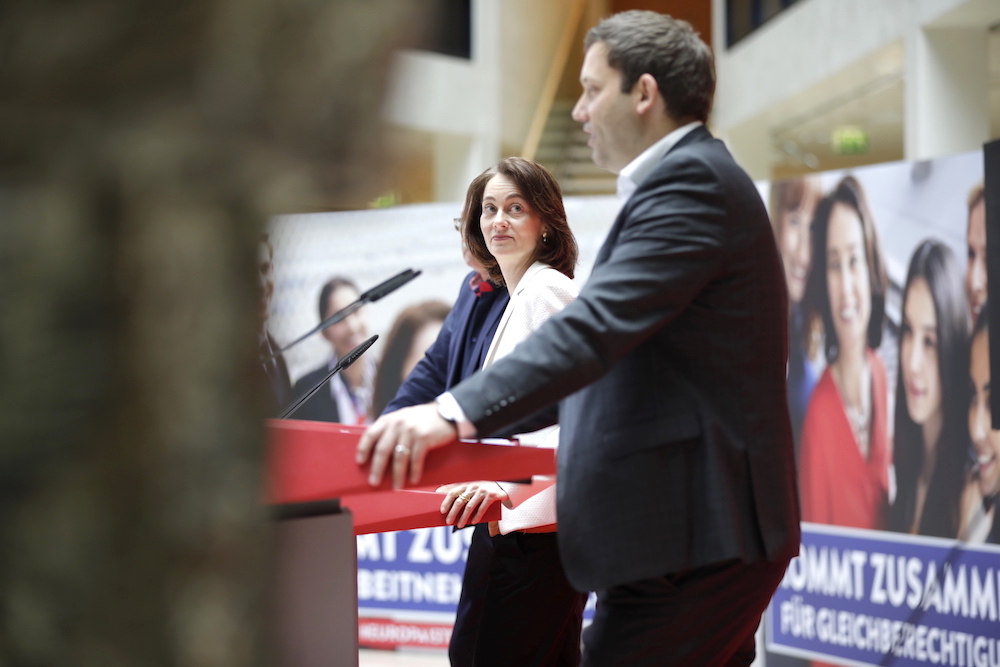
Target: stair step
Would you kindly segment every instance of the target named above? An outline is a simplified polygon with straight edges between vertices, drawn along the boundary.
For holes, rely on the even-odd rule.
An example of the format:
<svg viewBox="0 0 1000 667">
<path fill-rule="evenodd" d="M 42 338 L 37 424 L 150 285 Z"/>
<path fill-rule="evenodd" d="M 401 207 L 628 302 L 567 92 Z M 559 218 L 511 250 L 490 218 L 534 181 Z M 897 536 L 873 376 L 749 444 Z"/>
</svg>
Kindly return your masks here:
<svg viewBox="0 0 1000 667">
<path fill-rule="evenodd" d="M 601 177 L 608 177 L 616 180 L 616 176 L 605 169 L 592 162 L 589 158 L 585 161 L 574 161 L 570 160 L 563 163 L 563 173 L 576 176 Z"/>
<path fill-rule="evenodd" d="M 571 128 L 579 128 L 581 124 L 571 118 L 568 112 L 554 110 L 550 114 L 546 122 L 547 126 Z"/>
<path fill-rule="evenodd" d="M 613 194 L 616 190 L 617 180 L 615 175 L 595 165 L 592 160 L 592 149 L 587 145 L 588 135 L 582 130 L 582 126 L 570 117 L 576 100 L 557 100 L 553 104 L 539 143 L 535 158 L 556 176 L 564 193 L 571 195 L 602 195 Z"/>
<path fill-rule="evenodd" d="M 565 148 L 561 146 L 548 146 L 544 147 L 540 146 L 535 155 L 535 160 L 547 166 L 550 164 L 561 165 L 565 159 Z"/>
<path fill-rule="evenodd" d="M 588 161 L 592 160 L 592 148 L 586 145 L 570 145 L 565 147 L 565 155 L 567 160 L 578 161 Z"/>
<path fill-rule="evenodd" d="M 582 180 L 560 181 L 561 188 L 564 195 L 606 195 L 615 194 L 616 190 L 613 184 L 609 184 L 598 181 Z"/>
</svg>

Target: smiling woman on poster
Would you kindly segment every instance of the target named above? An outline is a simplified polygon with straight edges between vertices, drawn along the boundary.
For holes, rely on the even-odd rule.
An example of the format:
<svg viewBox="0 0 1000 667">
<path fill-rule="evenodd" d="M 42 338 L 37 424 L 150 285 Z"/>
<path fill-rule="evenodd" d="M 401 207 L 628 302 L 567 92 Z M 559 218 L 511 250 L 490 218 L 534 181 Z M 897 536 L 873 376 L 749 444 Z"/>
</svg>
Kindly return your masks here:
<svg viewBox="0 0 1000 667">
<path fill-rule="evenodd" d="M 884 526 L 889 486 L 890 446 L 887 433 L 887 386 L 885 368 L 875 352 L 881 342 L 887 281 L 884 261 L 874 221 L 859 181 L 848 175 L 817 206 L 813 224 L 813 266 L 805 289 L 808 306 L 818 312 L 824 324 L 827 367 L 816 386 L 806 412 L 802 435 L 800 475 L 802 517 L 804 521 L 878 530 Z"/>
<path fill-rule="evenodd" d="M 961 529 L 958 535 L 960 540 L 976 543 L 1000 543 L 1000 522 L 997 518 L 997 502 L 1000 495 L 1000 430 L 992 430 L 990 402 L 991 380 L 988 317 L 988 304 L 983 303 L 972 334 L 969 367 L 969 380 L 971 392 L 968 409 L 968 428 L 972 443 L 973 462 L 962 499 L 962 512 Z"/>
<path fill-rule="evenodd" d="M 925 240 L 916 248 L 911 259 L 904 289 L 899 344 L 899 368 L 895 404 L 894 459 L 898 492 L 889 513 L 888 529 L 899 532 L 951 538 L 957 534 L 959 521 L 959 501 L 963 487 L 966 452 L 967 405 L 961 399 L 968 381 L 967 342 L 969 329 L 960 268 L 952 251 L 939 240 Z"/>
</svg>

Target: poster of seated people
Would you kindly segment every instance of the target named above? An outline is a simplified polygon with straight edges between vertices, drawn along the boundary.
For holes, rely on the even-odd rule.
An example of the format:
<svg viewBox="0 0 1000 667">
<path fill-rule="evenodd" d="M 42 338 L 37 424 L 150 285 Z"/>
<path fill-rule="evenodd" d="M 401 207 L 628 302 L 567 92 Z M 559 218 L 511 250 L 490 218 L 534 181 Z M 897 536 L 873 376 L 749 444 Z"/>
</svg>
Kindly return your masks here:
<svg viewBox="0 0 1000 667">
<path fill-rule="evenodd" d="M 802 551 L 792 562 L 764 618 L 768 666 L 802 664 L 1000 666 L 1000 519 L 996 505 L 1000 482 L 1000 433 L 991 426 L 989 320 L 983 151 L 976 151 L 925 162 L 900 162 L 777 181 L 763 186 L 785 271 L 790 302 L 789 325 L 788 399 L 795 437 L 803 522 Z"/>
</svg>

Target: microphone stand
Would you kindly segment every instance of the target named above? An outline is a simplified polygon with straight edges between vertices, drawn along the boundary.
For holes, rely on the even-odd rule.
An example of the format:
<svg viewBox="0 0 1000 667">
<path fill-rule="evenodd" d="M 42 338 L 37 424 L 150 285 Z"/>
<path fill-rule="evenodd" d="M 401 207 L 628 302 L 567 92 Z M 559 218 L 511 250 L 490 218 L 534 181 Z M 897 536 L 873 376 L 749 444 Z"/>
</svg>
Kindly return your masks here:
<svg viewBox="0 0 1000 667">
<path fill-rule="evenodd" d="M 337 362 L 335 366 L 319 383 L 290 405 L 278 415 L 277 419 L 287 419 L 292 414 L 307 400 L 311 397 L 336 374 L 350 366 L 366 351 L 367 351 L 378 338 L 378 335 L 374 335 L 355 348 Z"/>
<path fill-rule="evenodd" d="M 261 361 L 266 363 L 281 353 L 286 351 L 315 333 L 335 324 L 348 316 L 366 304 L 375 302 L 421 274 L 420 270 L 408 269 L 400 273 L 361 294 L 357 300 L 346 307 L 338 311 L 312 329 L 278 350 L 272 352 Z"/>
</svg>

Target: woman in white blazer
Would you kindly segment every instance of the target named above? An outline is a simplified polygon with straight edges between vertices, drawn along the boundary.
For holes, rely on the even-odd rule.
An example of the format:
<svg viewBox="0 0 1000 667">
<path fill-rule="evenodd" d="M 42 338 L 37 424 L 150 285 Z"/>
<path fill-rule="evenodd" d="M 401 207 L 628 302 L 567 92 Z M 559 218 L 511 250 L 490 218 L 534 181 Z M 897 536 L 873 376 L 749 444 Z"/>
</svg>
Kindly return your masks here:
<svg viewBox="0 0 1000 667">
<path fill-rule="evenodd" d="M 470 549 L 449 654 L 453 666 L 515 665 L 578 665 L 580 657 L 580 634 L 586 595 L 571 588 L 562 569 L 556 539 L 555 480 L 537 478 L 528 484 L 485 481 L 447 485 L 442 510 L 451 525 L 476 524 Z M 543 166 L 522 158 L 507 158 L 477 177 L 469 187 L 461 220 L 463 240 L 475 258 L 489 270 L 491 280 L 508 289 L 510 297 L 484 361 L 485 368 L 512 351 L 515 346 L 576 297 L 578 290 L 572 280 L 578 253 L 576 241 L 568 225 L 558 183 Z M 558 426 L 552 426 L 516 437 L 524 444 L 555 448 L 558 443 Z M 478 523 L 490 504 L 502 502 L 502 520 L 488 524 Z"/>
</svg>

